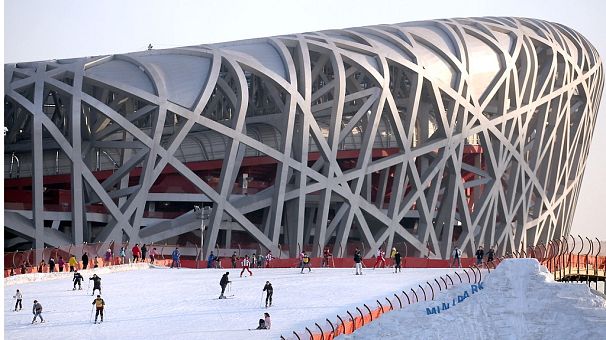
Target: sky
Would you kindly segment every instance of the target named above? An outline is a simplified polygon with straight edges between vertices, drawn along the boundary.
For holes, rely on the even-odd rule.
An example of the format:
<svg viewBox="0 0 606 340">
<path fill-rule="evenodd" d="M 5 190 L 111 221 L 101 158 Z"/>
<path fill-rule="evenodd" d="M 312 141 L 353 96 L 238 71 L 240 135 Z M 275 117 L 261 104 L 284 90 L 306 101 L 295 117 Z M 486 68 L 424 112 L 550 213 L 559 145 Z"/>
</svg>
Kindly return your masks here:
<svg viewBox="0 0 606 340">
<path fill-rule="evenodd" d="M 150 43 L 157 49 L 220 42 L 311 31 L 444 18 L 488 16 L 512 16 L 538 18 L 567 25 L 584 35 L 597 49 L 601 56 L 606 56 L 606 33 L 603 16 L 606 11 L 606 2 L 602 0 L 570 1 L 557 0 L 553 1 L 510 0 L 506 1 L 443 1 L 335 0 L 331 1 L 239 0 L 207 1 L 177 0 L 166 1 L 154 0 L 106 0 L 102 1 L 58 0 L 47 2 L 28 0 L 5 0 L 4 5 L 4 62 L 8 63 L 121 53 L 145 50 Z M 571 233 L 606 240 L 603 197 L 606 192 L 606 152 L 601 152 L 606 146 L 606 133 L 605 100 L 603 96 L 584 177 Z"/>
<path fill-rule="evenodd" d="M 239 269 L 229 270 L 230 285 L 226 290 L 227 299 L 217 299 L 220 293 L 219 281 L 225 270 L 215 269 L 145 269 L 145 264 L 125 265 L 94 269 L 101 279 L 102 297 L 105 302 L 104 323 L 99 325 L 91 324 L 92 296 L 88 278 L 94 273 L 90 270 L 81 270 L 85 280 L 81 290 L 72 291 L 72 272 L 17 275 L 4 280 L 4 337 L 11 340 L 50 339 L 179 339 L 202 338 L 207 340 L 278 339 L 281 335 L 290 340 L 295 340 L 293 330 L 305 339 L 306 327 L 319 333 L 316 323 L 325 331 L 331 329 L 326 319 L 337 325 L 337 315 L 348 321 L 347 311 L 358 317 L 357 307 L 366 314 L 365 304 L 370 310 L 379 307 L 378 300 L 388 309 L 388 297 L 396 310 L 383 315 L 344 339 L 598 339 L 606 333 L 606 300 L 591 293 L 587 284 L 554 282 L 551 274 L 534 259 L 507 259 L 494 270 L 482 269 L 482 286 L 473 285 L 475 274 L 468 280 L 462 269 L 446 268 L 405 268 L 397 275 L 392 268 L 363 269 L 363 275 L 355 276 L 353 268 L 313 268 L 311 272 L 300 273 L 298 268 L 253 269 L 254 276 L 239 277 Z M 34 298 L 42 304 L 45 323 L 31 324 Z M 268 279 L 273 285 L 273 305 L 265 309 L 262 289 Z M 255 327 L 265 311 L 271 316 L 271 330 L 248 330 Z M 16 312 L 9 311 L 15 304 L 14 295 L 18 288 L 23 294 L 23 310 Z M 431 310 L 441 306 L 440 314 L 427 314 L 427 307 Z M 431 282 L 435 299 L 431 301 L 429 282 Z M 403 290 L 413 303 L 409 306 Z M 403 308 L 399 309 L 397 298 L 401 300 Z M 426 290 L 426 302 L 421 289 Z M 420 302 L 415 303 L 414 293 Z"/>
</svg>

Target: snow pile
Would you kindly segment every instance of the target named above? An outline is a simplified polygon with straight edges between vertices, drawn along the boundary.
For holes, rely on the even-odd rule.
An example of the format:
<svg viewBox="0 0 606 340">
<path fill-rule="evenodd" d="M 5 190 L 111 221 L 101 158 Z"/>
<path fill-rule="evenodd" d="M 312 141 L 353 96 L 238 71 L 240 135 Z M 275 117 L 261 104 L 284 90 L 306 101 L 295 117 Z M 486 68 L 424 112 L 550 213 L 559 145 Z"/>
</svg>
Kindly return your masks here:
<svg viewBox="0 0 606 340">
<path fill-rule="evenodd" d="M 423 339 L 428 338 L 453 339 L 509 339 L 558 338 L 563 339 L 602 338 L 606 332 L 606 300 L 593 294 L 586 284 L 562 283 L 554 282 L 550 273 L 534 259 L 511 259 L 505 261 L 487 277 L 485 283 L 475 289 L 470 285 L 459 285 L 451 290 L 437 294 L 435 301 L 419 303 L 387 314 L 352 334 L 341 337 L 347 339 Z"/>
<path fill-rule="evenodd" d="M 30 282 L 36 282 L 54 280 L 62 279 L 64 280 L 73 278 L 73 273 L 69 271 L 65 272 L 41 273 L 33 273 L 17 275 L 5 278 L 4 281 L 4 285 L 7 286 L 19 285 Z M 148 269 L 151 267 L 155 267 L 147 263 L 138 263 L 134 264 L 128 264 L 95 268 L 94 269 L 78 270 L 84 276 L 90 275 L 91 276 L 95 273 L 98 275 L 110 273 L 137 270 Z"/>
</svg>

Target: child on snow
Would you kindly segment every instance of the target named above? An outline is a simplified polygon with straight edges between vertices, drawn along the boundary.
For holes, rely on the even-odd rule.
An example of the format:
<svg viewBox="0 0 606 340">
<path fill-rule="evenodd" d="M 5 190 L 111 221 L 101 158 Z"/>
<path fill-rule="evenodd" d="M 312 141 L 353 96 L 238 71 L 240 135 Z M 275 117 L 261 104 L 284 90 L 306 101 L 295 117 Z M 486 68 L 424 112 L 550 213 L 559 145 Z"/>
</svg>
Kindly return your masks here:
<svg viewBox="0 0 606 340">
<path fill-rule="evenodd" d="M 97 323 L 97 321 L 99 314 L 101 317 L 101 321 L 99 322 L 103 322 L 103 312 L 105 304 L 103 299 L 99 296 L 101 295 L 97 295 L 97 297 L 92 303 L 96 308 L 95 319 L 95 323 Z"/>
<path fill-rule="evenodd" d="M 41 314 L 42 312 L 42 305 L 36 300 L 34 300 L 34 302 L 32 312 L 34 315 L 34 317 L 32 321 L 32 324 L 36 322 L 37 317 L 40 317 L 41 322 L 44 322 L 44 320 Z"/>
</svg>

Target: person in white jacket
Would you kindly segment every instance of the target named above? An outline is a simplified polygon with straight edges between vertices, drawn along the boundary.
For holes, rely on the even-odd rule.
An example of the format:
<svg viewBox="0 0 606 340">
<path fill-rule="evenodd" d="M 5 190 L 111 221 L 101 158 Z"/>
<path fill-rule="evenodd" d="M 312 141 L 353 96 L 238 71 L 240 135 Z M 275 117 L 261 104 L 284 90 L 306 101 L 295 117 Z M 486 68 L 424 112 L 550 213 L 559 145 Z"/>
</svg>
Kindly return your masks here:
<svg viewBox="0 0 606 340">
<path fill-rule="evenodd" d="M 14 311 L 20 311 L 22 308 L 22 294 L 18 288 L 16 291 L 16 294 L 12 297 L 16 299 L 16 301 Z"/>
</svg>

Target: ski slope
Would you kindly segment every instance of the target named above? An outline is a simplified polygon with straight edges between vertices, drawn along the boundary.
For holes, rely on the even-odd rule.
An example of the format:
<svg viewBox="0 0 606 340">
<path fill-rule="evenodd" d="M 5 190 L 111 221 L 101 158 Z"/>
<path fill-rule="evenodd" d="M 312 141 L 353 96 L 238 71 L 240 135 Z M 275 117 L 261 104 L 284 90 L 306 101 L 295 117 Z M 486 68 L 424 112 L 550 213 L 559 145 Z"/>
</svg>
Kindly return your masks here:
<svg viewBox="0 0 606 340">
<path fill-rule="evenodd" d="M 154 268 L 139 264 L 96 269 L 96 273 L 102 278 L 103 297 L 106 303 L 105 323 L 96 325 L 90 322 L 93 297 L 86 293 L 88 281 L 84 282 L 83 291 L 72 291 L 71 273 L 31 274 L 4 279 L 4 330 L 6 339 L 83 339 L 148 338 L 152 336 L 161 339 L 278 339 L 281 335 L 291 337 L 293 329 L 304 335 L 304 328 L 313 326 L 314 322 L 324 325 L 325 317 L 336 321 L 336 315 L 345 315 L 346 310 L 353 310 L 365 303 L 375 307 L 377 301 L 455 270 L 451 269 L 403 269 L 402 273 L 395 274 L 389 269 L 366 270 L 362 276 L 355 276 L 352 269 L 331 269 L 313 268 L 311 273 L 300 274 L 300 269 L 253 269 L 254 276 L 240 278 L 238 269 L 230 269 L 232 299 L 217 300 L 220 290 L 218 282 L 226 270 L 208 269 L 203 270 Z M 348 337 L 356 339 L 397 338 L 422 339 L 437 336 L 441 338 L 502 338 L 511 339 L 535 337 L 545 338 L 548 333 L 563 339 L 606 335 L 606 305 L 603 299 L 592 294 L 585 285 L 553 283 L 535 260 L 508 260 L 486 278 L 482 290 L 440 314 L 427 315 L 426 309 L 450 300 L 469 289 L 469 285 L 462 284 L 436 296 L 435 301 L 416 304 L 399 311 L 390 312 Z M 43 304 L 46 323 L 31 325 L 31 310 L 34 298 Z M 262 301 L 262 288 L 268 279 L 274 286 L 274 305 L 266 310 Z M 253 330 L 266 311 L 272 316 L 272 330 Z M 17 288 L 23 292 L 24 309 L 18 313 L 10 311 L 14 305 L 13 296 Z M 86 280 L 92 275 L 92 270 L 81 271 Z"/>
</svg>

